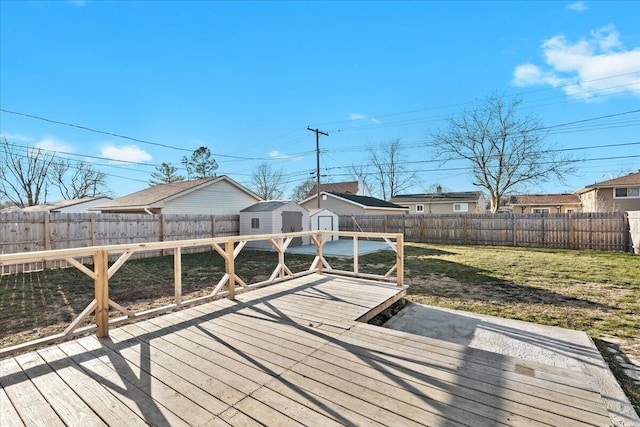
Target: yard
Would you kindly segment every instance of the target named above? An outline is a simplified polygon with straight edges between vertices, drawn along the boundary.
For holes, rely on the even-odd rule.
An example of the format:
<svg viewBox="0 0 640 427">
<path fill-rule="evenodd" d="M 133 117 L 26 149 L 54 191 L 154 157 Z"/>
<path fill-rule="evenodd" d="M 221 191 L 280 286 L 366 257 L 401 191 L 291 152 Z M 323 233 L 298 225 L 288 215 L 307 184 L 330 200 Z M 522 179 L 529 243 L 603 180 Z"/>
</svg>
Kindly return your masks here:
<svg viewBox="0 0 640 427">
<path fill-rule="evenodd" d="M 636 409 L 640 413 L 640 386 L 623 375 L 619 365 L 605 349 L 605 345 L 616 345 L 629 356 L 640 360 L 640 257 L 627 254 L 584 251 L 526 249 L 522 248 L 412 244 L 405 244 L 405 284 L 410 285 L 408 299 L 414 302 L 587 331 L 600 348 Z M 67 269 L 0 277 L 0 348 L 59 332 L 93 299 L 93 281 L 75 269 Z M 173 269 L 171 256 L 129 261 L 110 281 L 110 298 L 128 308 L 137 311 L 169 304 L 173 297 Z M 183 293 L 185 298 L 206 294 L 224 272 L 224 261 L 213 252 L 183 255 Z M 256 282 L 269 276 L 277 260 L 275 253 L 244 250 L 239 256 L 236 263 L 239 276 L 247 281 Z M 385 274 L 395 254 L 386 251 L 360 257 L 360 271 Z M 303 255 L 287 255 L 287 265 L 295 272 L 309 267 L 311 257 Z M 331 259 L 333 268 L 348 269 L 351 260 Z"/>
</svg>

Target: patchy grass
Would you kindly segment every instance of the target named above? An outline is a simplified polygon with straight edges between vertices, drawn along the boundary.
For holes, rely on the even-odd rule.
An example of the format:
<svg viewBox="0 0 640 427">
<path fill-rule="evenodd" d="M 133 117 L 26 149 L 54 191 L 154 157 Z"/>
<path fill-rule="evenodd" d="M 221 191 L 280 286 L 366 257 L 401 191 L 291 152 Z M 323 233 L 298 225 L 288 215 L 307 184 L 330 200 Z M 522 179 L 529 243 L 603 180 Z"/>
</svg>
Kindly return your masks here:
<svg viewBox="0 0 640 427">
<path fill-rule="evenodd" d="M 625 345 L 626 340 L 638 339 L 640 328 L 640 257 L 629 254 L 580 251 L 495 247 L 406 244 L 405 249 L 405 278 L 409 288 L 408 299 L 414 302 L 586 331 L 602 351 L 607 343 L 607 336 L 615 337 L 617 346 L 628 356 L 640 360 L 640 345 Z M 93 282 L 75 269 L 68 269 L 0 277 L 0 348 L 62 331 L 93 298 Z M 166 305 L 173 301 L 173 258 L 169 256 L 128 261 L 110 280 L 110 295 L 113 300 L 135 311 Z M 224 262 L 216 253 L 208 252 L 185 255 L 182 259 L 184 299 L 208 294 L 224 272 Z M 277 264 L 277 254 L 270 252 L 245 250 L 237 258 L 237 274 L 248 283 L 267 279 Z M 393 263 L 396 254 L 387 251 L 360 256 L 360 272 L 384 274 Z M 607 352 L 602 352 L 636 409 L 640 413 L 640 391 L 635 383 L 627 378 Z M 312 257 L 304 255 L 286 255 L 287 265 L 295 272 L 309 267 Z M 330 259 L 333 268 L 348 270 L 352 268 L 352 259 Z"/>
</svg>

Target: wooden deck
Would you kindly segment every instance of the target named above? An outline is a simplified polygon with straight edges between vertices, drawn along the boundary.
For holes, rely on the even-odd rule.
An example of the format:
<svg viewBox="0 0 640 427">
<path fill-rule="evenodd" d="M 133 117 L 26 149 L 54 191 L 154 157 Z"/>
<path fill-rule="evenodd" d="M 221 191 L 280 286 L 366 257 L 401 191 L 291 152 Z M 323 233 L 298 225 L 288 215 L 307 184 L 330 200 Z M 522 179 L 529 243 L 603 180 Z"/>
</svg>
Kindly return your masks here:
<svg viewBox="0 0 640 427">
<path fill-rule="evenodd" d="M 183 425 L 224 426 L 228 425 L 327 426 L 337 425 L 450 426 L 534 426 L 611 425 L 594 380 L 583 374 L 356 322 L 403 296 L 406 288 L 350 278 L 310 275 L 238 295 L 235 301 L 224 299 L 112 329 L 109 338 L 84 337 L 0 361 L 0 425 L 87 426 Z"/>
</svg>

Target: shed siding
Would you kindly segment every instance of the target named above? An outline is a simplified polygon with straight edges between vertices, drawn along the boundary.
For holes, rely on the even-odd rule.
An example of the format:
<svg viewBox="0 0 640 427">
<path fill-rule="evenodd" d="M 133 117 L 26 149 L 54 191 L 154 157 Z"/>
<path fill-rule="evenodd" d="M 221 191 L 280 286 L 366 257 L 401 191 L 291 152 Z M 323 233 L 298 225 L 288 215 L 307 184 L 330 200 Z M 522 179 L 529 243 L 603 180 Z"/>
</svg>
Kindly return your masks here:
<svg viewBox="0 0 640 427">
<path fill-rule="evenodd" d="M 240 235 L 247 235 L 274 234 L 282 233 L 282 211 L 294 211 L 302 213 L 302 231 L 310 231 L 309 222 L 309 218 L 308 211 L 294 202 L 290 202 L 271 211 L 255 212 L 240 212 Z M 272 249 L 271 244 L 265 240 L 263 241 L 255 241 L 247 243 L 247 247 L 266 249 Z M 251 229 L 251 218 L 260 218 L 260 229 Z M 310 237 L 303 237 L 302 244 L 310 244 Z M 254 205 L 252 202 L 249 206 Z"/>
<path fill-rule="evenodd" d="M 237 215 L 239 211 L 260 201 L 226 181 L 222 180 L 199 190 L 196 190 L 167 202 L 162 209 L 162 213 L 167 214 L 201 214 L 224 215 Z"/>
</svg>

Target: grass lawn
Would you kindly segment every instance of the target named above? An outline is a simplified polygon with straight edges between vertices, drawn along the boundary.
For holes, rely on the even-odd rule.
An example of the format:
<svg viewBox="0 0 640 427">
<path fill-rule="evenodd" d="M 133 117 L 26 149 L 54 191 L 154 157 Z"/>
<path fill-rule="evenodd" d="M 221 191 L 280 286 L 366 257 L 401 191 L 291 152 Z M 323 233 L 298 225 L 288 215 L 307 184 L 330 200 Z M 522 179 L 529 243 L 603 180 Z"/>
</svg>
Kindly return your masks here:
<svg viewBox="0 0 640 427">
<path fill-rule="evenodd" d="M 413 302 L 586 331 L 592 337 L 609 363 L 636 409 L 640 414 L 640 387 L 624 375 L 619 365 L 604 349 L 607 342 L 612 342 L 628 355 L 640 360 L 640 256 L 619 253 L 496 247 L 434 245 L 409 243 L 405 245 L 405 279 L 409 289 L 408 299 Z M 67 269 L 0 277 L 0 348 L 62 331 L 68 324 L 93 298 L 93 282 L 75 269 Z M 111 299 L 130 309 L 138 311 L 171 303 L 173 296 L 173 262 L 171 256 L 128 261 L 109 282 Z M 183 254 L 183 293 L 185 299 L 207 294 L 224 272 L 224 262 L 215 253 Z M 267 279 L 277 262 L 276 254 L 245 250 L 239 256 L 236 264 L 238 274 L 249 283 Z M 393 263 L 396 254 L 386 251 L 360 257 L 360 271 L 384 274 Z M 294 272 L 308 268 L 312 258 L 304 255 L 287 255 L 287 264 Z M 351 269 L 351 260 L 331 260 L 333 268 Z"/>
</svg>

